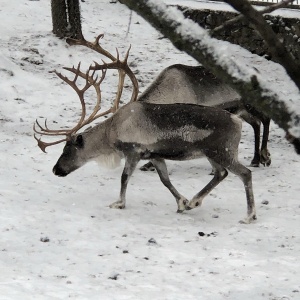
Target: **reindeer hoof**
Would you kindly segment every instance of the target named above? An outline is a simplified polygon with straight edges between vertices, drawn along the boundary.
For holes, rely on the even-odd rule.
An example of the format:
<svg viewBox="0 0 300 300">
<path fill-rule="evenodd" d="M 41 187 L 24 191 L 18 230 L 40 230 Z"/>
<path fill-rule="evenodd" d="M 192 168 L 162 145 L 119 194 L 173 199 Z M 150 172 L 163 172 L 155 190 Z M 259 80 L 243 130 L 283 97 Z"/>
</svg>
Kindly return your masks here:
<svg viewBox="0 0 300 300">
<path fill-rule="evenodd" d="M 141 167 L 140 168 L 141 171 L 152 171 L 152 172 L 156 170 L 152 163 L 150 162 L 147 163 Z"/>
<path fill-rule="evenodd" d="M 109 206 L 110 208 L 119 209 L 124 209 L 125 207 L 125 203 L 121 202 L 115 202 L 110 205 Z"/>
<path fill-rule="evenodd" d="M 202 205 L 203 197 L 202 199 L 196 198 L 194 199 L 193 199 L 189 202 L 185 204 L 185 209 L 188 210 L 195 209 L 193 208 L 200 207 Z"/>
<path fill-rule="evenodd" d="M 271 164 L 271 159 L 269 159 L 265 161 L 261 161 L 261 163 L 264 167 L 265 166 L 269 167 Z"/>
<path fill-rule="evenodd" d="M 186 210 L 186 206 L 187 206 L 189 202 L 186 198 L 183 197 L 179 199 L 177 203 L 178 207 L 177 213 L 181 213 Z"/>
<path fill-rule="evenodd" d="M 251 215 L 253 216 L 250 216 L 244 219 L 245 220 L 240 220 L 239 223 L 242 224 L 249 224 L 253 221 L 257 219 L 256 215 Z"/>
<path fill-rule="evenodd" d="M 260 162 L 252 161 L 250 165 L 250 167 L 259 167 L 260 164 L 258 163 Z"/>
<path fill-rule="evenodd" d="M 265 149 L 261 151 L 260 163 L 265 166 L 268 166 L 268 168 L 271 164 L 271 156 L 268 150 L 266 149 Z"/>
</svg>

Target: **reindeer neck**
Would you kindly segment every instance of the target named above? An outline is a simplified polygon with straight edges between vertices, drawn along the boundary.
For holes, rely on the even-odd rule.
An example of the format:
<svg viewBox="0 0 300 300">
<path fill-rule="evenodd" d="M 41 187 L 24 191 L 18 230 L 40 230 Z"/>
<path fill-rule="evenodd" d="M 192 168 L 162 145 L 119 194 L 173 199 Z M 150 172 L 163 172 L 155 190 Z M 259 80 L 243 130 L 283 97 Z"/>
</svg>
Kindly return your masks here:
<svg viewBox="0 0 300 300">
<path fill-rule="evenodd" d="M 101 123 L 96 125 L 90 129 L 84 132 L 83 134 L 85 142 L 85 146 L 88 151 L 90 157 L 88 158 L 94 159 L 95 157 L 102 156 L 109 156 L 114 150 L 111 146 L 111 142 L 108 137 L 109 127 L 110 129 L 111 118 L 110 118 Z"/>
</svg>

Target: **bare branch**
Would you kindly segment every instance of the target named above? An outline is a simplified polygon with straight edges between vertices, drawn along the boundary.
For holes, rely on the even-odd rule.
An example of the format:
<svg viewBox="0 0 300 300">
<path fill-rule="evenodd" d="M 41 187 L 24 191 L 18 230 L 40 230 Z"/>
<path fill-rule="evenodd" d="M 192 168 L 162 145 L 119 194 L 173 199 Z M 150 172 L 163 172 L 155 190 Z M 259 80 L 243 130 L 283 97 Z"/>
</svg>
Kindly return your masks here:
<svg viewBox="0 0 300 300">
<path fill-rule="evenodd" d="M 254 9 L 252 5 L 246 0 L 223 0 L 229 4 L 235 9 L 244 15 L 249 22 L 254 25 L 255 28 L 267 44 L 270 51 L 274 58 L 284 67 L 291 78 L 295 83 L 300 90 L 300 71 L 299 73 L 300 66 L 296 62 L 290 53 L 286 49 L 282 42 L 281 43 L 276 34 L 264 19 L 260 12 Z"/>
<path fill-rule="evenodd" d="M 216 27 L 210 31 L 211 36 L 213 36 L 226 28 L 231 26 L 237 22 L 242 20 L 246 19 L 242 13 L 234 18 L 230 19 L 220 26 Z M 259 13 L 263 15 L 264 14 L 270 13 L 278 9 L 286 7 L 291 3 L 295 1 L 296 0 L 282 0 L 284 1 L 271 5 L 264 9 L 259 11 Z"/>
</svg>

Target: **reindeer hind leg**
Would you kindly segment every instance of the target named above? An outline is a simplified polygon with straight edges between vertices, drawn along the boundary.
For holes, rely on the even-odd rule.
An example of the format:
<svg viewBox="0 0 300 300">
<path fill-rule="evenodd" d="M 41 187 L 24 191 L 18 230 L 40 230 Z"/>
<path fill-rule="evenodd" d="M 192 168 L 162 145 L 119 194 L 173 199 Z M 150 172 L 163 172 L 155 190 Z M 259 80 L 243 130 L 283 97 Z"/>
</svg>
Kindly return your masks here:
<svg viewBox="0 0 300 300">
<path fill-rule="evenodd" d="M 232 164 L 228 167 L 226 168 L 230 171 L 240 177 L 240 178 L 243 182 L 246 194 L 247 202 L 247 217 L 243 220 L 239 222 L 247 224 L 256 219 L 256 214 L 254 198 L 253 192 L 252 181 L 252 175 L 250 170 L 243 165 L 239 163 L 240 162 L 234 160 Z"/>
</svg>

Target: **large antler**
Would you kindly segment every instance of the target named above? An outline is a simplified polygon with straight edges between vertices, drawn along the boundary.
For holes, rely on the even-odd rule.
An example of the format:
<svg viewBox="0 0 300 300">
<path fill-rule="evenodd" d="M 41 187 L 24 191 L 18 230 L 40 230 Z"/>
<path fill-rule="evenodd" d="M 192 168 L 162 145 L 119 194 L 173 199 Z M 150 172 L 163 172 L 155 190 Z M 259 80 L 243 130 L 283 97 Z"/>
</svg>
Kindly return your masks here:
<svg viewBox="0 0 300 300">
<path fill-rule="evenodd" d="M 44 153 L 46 148 L 46 147 L 60 143 L 69 140 L 72 134 L 77 132 L 80 129 L 102 115 L 109 113 L 112 109 L 109 110 L 101 114 L 96 114 L 100 111 L 101 97 L 101 93 L 100 86 L 104 78 L 106 73 L 106 69 L 102 69 L 102 76 L 98 79 L 97 75 L 94 79 L 95 72 L 94 70 L 90 76 L 90 69 L 85 73 L 81 72 L 79 63 L 77 67 L 67 68 L 65 67 L 64 69 L 71 72 L 75 74 L 73 80 L 71 80 L 57 71 L 54 71 L 58 77 L 59 77 L 74 89 L 78 96 L 80 100 L 82 110 L 80 118 L 78 122 L 73 128 L 69 129 L 63 129 L 53 130 L 48 128 L 46 120 L 45 121 L 44 128 L 37 120 L 33 127 L 34 132 L 41 135 L 52 136 L 66 136 L 65 138 L 57 141 L 48 143 L 44 142 L 39 139 L 34 135 L 34 138 L 38 141 L 38 145 Z M 97 97 L 97 101 L 93 111 L 90 116 L 86 119 L 86 107 L 84 98 L 84 94 L 92 85 L 96 92 Z M 77 84 L 78 77 L 85 79 L 85 85 L 80 89 Z M 36 124 L 37 125 L 39 129 L 36 128 Z"/>
<path fill-rule="evenodd" d="M 100 117 L 114 112 L 118 109 L 124 85 L 125 76 L 127 73 L 133 84 L 133 93 L 130 101 L 134 101 L 137 99 L 138 91 L 138 83 L 135 76 L 129 67 L 127 62 L 129 54 L 130 48 L 128 50 L 123 61 L 120 61 L 118 49 L 117 52 L 117 57 L 115 57 L 101 47 L 98 41 L 104 36 L 99 34 L 94 43 L 89 42 L 84 39 L 80 40 L 68 39 L 69 44 L 83 45 L 100 53 L 111 59 L 114 62 L 99 64 L 96 61 L 94 66 L 90 66 L 87 72 L 83 73 L 80 69 L 80 62 L 76 68 L 70 68 L 64 67 L 64 69 L 76 75 L 72 80 L 58 72 L 54 71 L 58 77 L 59 77 L 74 89 L 80 100 L 82 111 L 81 116 L 77 124 L 71 129 L 63 129 L 53 130 L 48 128 L 46 120 L 43 127 L 37 120 L 33 127 L 34 132 L 37 134 L 49 136 L 66 136 L 64 138 L 54 142 L 47 143 L 42 141 L 34 135 L 34 137 L 37 141 L 39 146 L 44 153 L 46 148 L 46 147 L 60 143 L 69 140 L 72 134 L 76 133 L 80 129 Z M 99 113 L 101 101 L 101 91 L 100 86 L 106 74 L 107 69 L 115 69 L 119 71 L 119 80 L 117 94 L 115 99 L 111 108 L 101 113 Z M 86 107 L 84 99 L 84 93 L 92 86 L 94 87 L 97 97 L 97 101 L 93 111 L 89 117 L 86 117 Z M 81 88 L 78 87 L 77 82 L 79 76 L 85 80 L 85 85 Z M 102 74 L 99 80 L 95 74 L 96 70 L 101 70 Z M 36 127 L 37 124 L 38 130 Z"/>
<path fill-rule="evenodd" d="M 97 62 L 91 69 L 95 70 L 112 69 L 118 68 L 119 74 L 119 81 L 118 90 L 114 102 L 114 106 L 117 110 L 121 98 L 124 85 L 124 80 L 127 73 L 133 85 L 133 90 L 130 102 L 131 101 L 136 101 L 138 94 L 139 89 L 138 82 L 134 74 L 129 67 L 127 63 L 130 47 L 128 50 L 123 61 L 120 61 L 119 56 L 118 50 L 116 49 L 117 53 L 117 57 L 115 57 L 110 53 L 103 48 L 100 44 L 100 39 L 104 38 L 104 34 L 101 34 L 96 37 L 94 42 L 89 42 L 83 38 L 79 40 L 70 38 L 67 39 L 67 43 L 70 45 L 79 45 L 84 46 L 95 51 L 104 56 L 110 59 L 112 63 L 107 64 L 103 62 L 104 64 L 100 66 Z"/>
</svg>

